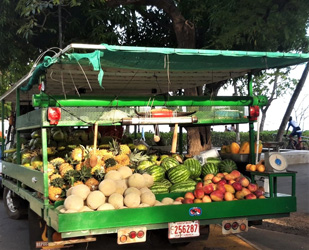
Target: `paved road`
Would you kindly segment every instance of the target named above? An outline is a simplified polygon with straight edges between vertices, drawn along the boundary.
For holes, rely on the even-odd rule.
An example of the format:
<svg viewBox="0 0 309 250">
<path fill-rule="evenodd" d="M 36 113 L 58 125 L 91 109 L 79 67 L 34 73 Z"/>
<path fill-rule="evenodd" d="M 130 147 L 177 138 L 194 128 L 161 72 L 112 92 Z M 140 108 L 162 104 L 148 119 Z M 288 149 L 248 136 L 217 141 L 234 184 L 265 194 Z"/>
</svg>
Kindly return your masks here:
<svg viewBox="0 0 309 250">
<path fill-rule="evenodd" d="M 189 245 L 180 247 L 170 246 L 161 239 L 157 239 L 158 246 L 152 246 L 140 244 L 128 245 L 124 249 L 190 249 L 199 250 L 222 249 L 261 249 L 265 250 L 272 249 L 288 250 L 293 249 L 309 249 L 309 238 L 281 233 L 279 232 L 273 232 L 266 230 L 250 228 L 248 232 L 241 234 L 241 238 L 234 235 L 226 236 L 222 236 L 220 227 L 215 225 L 212 228 L 209 239 L 206 241 L 189 243 Z M 28 250 L 28 219 L 16 221 L 12 220 L 7 217 L 3 207 L 3 202 L 1 198 L 0 203 L 0 250 Z M 308 180 L 309 176 L 309 165 L 307 164 L 289 166 L 289 170 L 297 171 L 297 186 L 296 190 L 297 198 L 298 211 L 309 214 L 309 198 L 308 196 L 309 184 Z M 91 243 L 87 246 L 86 244 L 80 244 L 73 249 L 117 249 L 121 248 L 116 245 L 114 236 L 105 236 L 105 238 L 99 238 L 97 243 Z M 284 193 L 289 193 L 291 189 L 291 182 L 289 179 L 279 178 L 279 187 L 278 191 Z M 108 245 L 104 242 L 103 239 L 108 239 Z"/>
</svg>

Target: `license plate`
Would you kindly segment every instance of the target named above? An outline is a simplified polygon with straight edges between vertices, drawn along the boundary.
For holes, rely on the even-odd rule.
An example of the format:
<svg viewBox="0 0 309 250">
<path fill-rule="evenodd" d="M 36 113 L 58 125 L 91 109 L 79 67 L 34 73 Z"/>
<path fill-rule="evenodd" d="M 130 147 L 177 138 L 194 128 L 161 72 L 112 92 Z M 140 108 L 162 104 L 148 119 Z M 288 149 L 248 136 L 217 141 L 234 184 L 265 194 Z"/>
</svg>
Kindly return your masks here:
<svg viewBox="0 0 309 250">
<path fill-rule="evenodd" d="M 168 238 L 171 239 L 183 238 L 192 237 L 196 237 L 200 235 L 200 231 L 199 222 L 198 220 L 196 221 L 186 221 L 180 222 L 168 223 Z"/>
</svg>

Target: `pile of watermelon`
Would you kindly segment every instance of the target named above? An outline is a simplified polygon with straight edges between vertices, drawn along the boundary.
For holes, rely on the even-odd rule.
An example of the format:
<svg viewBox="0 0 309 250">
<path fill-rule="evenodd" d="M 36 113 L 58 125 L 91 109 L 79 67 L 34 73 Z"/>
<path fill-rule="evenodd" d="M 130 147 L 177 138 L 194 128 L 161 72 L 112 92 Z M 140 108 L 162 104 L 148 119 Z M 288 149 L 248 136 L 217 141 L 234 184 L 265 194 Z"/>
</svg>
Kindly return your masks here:
<svg viewBox="0 0 309 250">
<path fill-rule="evenodd" d="M 136 169 L 140 174 L 147 173 L 152 175 L 154 179 L 154 185 L 150 188 L 154 194 L 167 193 L 171 193 L 186 192 L 193 191 L 197 183 L 202 181 L 202 178 L 208 174 L 213 174 L 215 175 L 220 172 L 225 172 L 229 173 L 237 169 L 236 163 L 230 159 L 222 160 L 218 158 L 207 158 L 207 163 L 202 166 L 198 159 L 192 158 L 188 158 L 184 160 L 177 155 L 177 157 L 173 156 L 165 156 L 160 158 L 159 161 L 142 161 Z"/>
</svg>

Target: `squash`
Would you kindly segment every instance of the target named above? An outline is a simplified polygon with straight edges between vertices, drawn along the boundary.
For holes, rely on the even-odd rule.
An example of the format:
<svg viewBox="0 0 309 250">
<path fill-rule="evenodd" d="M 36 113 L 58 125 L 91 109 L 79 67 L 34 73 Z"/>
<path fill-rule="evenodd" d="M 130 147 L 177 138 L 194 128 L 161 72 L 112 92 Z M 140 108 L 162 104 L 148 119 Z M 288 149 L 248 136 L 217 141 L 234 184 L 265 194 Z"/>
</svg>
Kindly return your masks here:
<svg viewBox="0 0 309 250">
<path fill-rule="evenodd" d="M 141 199 L 141 203 L 148 204 L 150 206 L 154 206 L 155 202 L 156 202 L 156 198 L 154 194 L 151 192 L 144 192 L 143 194 L 142 192 Z"/>
<path fill-rule="evenodd" d="M 129 208 L 137 208 L 140 204 L 141 198 L 140 200 L 140 195 L 137 194 L 133 192 L 125 196 L 124 200 L 124 204 Z"/>
<path fill-rule="evenodd" d="M 112 179 L 104 179 L 99 185 L 99 189 L 105 196 L 109 196 L 114 193 L 116 192 L 116 182 Z"/>
<path fill-rule="evenodd" d="M 81 185 L 74 186 L 72 190 L 71 191 L 71 195 L 76 195 L 80 196 L 83 200 L 87 200 L 86 199 L 90 192 L 91 192 L 89 187 L 88 186 L 84 184 L 79 184 Z"/>
<path fill-rule="evenodd" d="M 119 168 L 118 171 L 122 176 L 123 179 L 129 178 L 133 173 L 131 168 L 127 166 L 123 166 Z"/>
<path fill-rule="evenodd" d="M 97 191 L 92 191 L 88 196 L 86 202 L 88 207 L 94 210 L 96 209 L 105 203 L 105 196 L 101 191 L 95 190 Z"/>
<path fill-rule="evenodd" d="M 145 185 L 146 183 L 144 178 L 143 175 L 139 174 L 140 173 L 136 173 L 132 175 L 131 175 L 128 180 L 128 183 L 129 187 L 135 187 L 139 189 L 143 187 L 145 187 Z"/>
<path fill-rule="evenodd" d="M 64 204 L 65 209 L 68 210 L 80 211 L 84 206 L 84 201 L 82 197 L 77 195 L 71 194 L 70 196 L 65 199 Z"/>
<path fill-rule="evenodd" d="M 240 149 L 240 147 L 238 143 L 234 142 L 233 141 L 230 145 L 230 150 L 232 154 L 238 154 Z"/>
<path fill-rule="evenodd" d="M 124 206 L 124 199 L 122 195 L 118 193 L 113 193 L 108 199 L 108 203 L 112 204 L 116 210 L 117 209 L 118 209 Z"/>
</svg>

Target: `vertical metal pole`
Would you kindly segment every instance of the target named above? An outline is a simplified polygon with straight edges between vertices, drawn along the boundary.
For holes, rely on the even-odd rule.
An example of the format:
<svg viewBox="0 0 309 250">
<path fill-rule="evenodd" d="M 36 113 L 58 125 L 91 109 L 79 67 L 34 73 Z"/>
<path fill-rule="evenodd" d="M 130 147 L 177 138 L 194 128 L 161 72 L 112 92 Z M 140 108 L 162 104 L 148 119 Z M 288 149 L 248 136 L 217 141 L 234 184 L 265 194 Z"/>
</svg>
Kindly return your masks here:
<svg viewBox="0 0 309 250">
<path fill-rule="evenodd" d="M 254 144 L 254 123 L 251 121 L 249 121 L 249 138 L 250 150 L 249 163 L 254 164 L 255 162 Z M 252 75 L 250 72 L 248 75 L 248 96 L 252 97 L 253 96 L 253 92 L 252 81 L 253 83 Z M 250 107 L 248 107 L 249 111 L 250 113 Z"/>
<path fill-rule="evenodd" d="M 21 132 L 16 129 L 16 125 L 15 124 L 16 133 L 16 152 L 17 164 L 21 164 L 21 146 L 20 133 Z M 16 93 L 16 109 L 15 122 L 16 124 L 17 119 L 20 115 L 20 88 L 17 88 Z"/>
<path fill-rule="evenodd" d="M 43 165 L 43 171 L 44 189 L 44 205 L 47 206 L 49 205 L 48 192 L 48 163 L 47 144 L 47 130 L 46 128 L 42 128 L 41 130 L 42 146 Z"/>
<path fill-rule="evenodd" d="M 1 118 L 2 124 L 1 123 L 2 128 L 2 132 L 1 145 L 1 157 L 0 161 L 3 157 L 4 147 L 5 146 L 4 143 L 5 145 L 4 136 L 5 129 L 4 126 L 4 100 L 5 99 L 1 100 L 1 109 L 2 107 L 1 112 L 2 110 L 1 115 L 2 120 Z"/>
<path fill-rule="evenodd" d="M 183 154 L 183 128 L 181 125 L 179 128 L 179 139 L 178 137 L 179 145 L 178 143 L 179 148 L 178 150 L 179 154 Z"/>
</svg>

